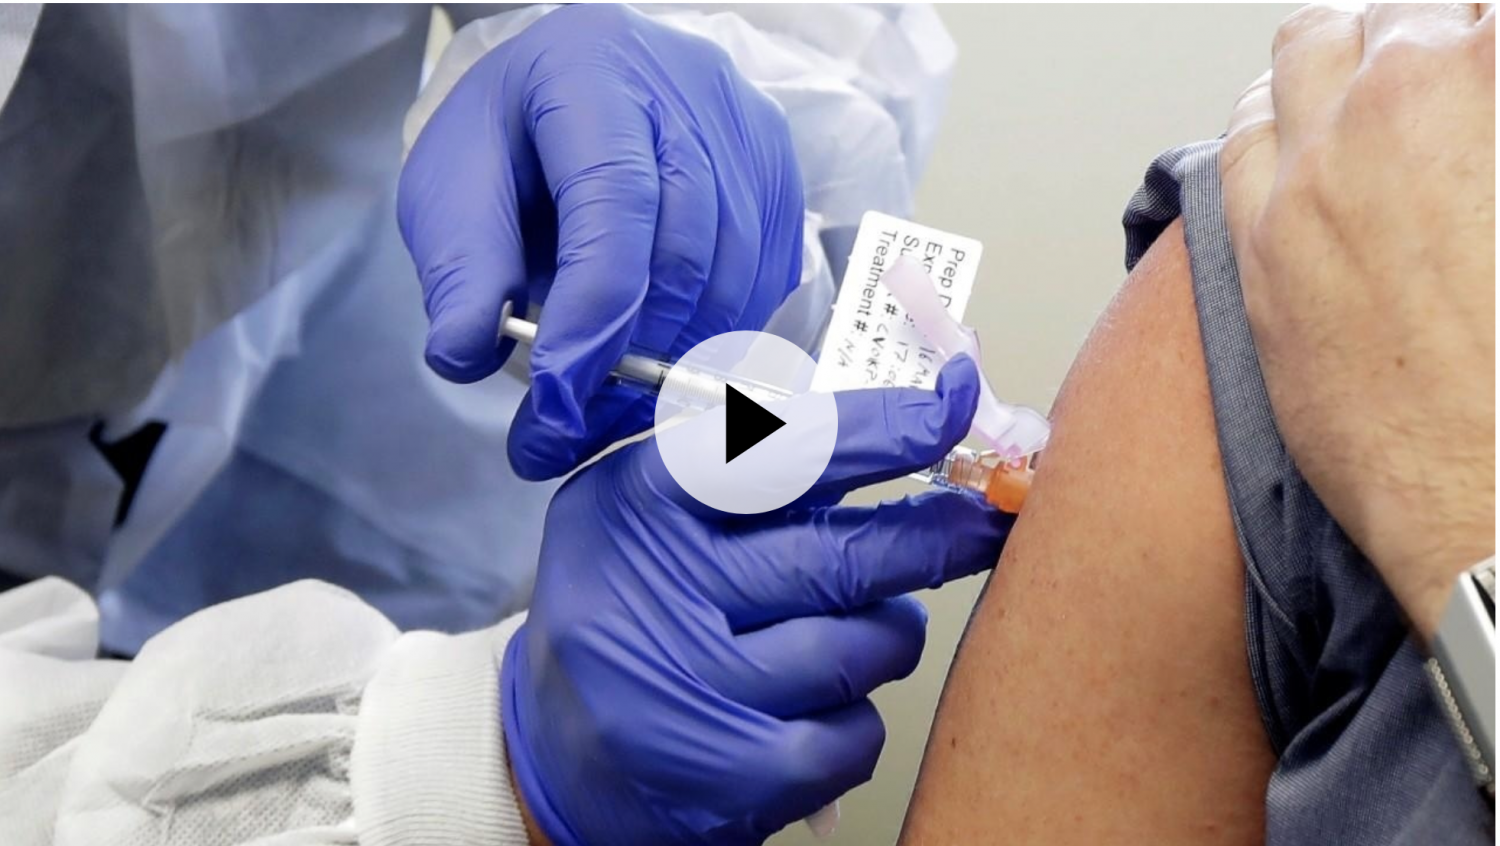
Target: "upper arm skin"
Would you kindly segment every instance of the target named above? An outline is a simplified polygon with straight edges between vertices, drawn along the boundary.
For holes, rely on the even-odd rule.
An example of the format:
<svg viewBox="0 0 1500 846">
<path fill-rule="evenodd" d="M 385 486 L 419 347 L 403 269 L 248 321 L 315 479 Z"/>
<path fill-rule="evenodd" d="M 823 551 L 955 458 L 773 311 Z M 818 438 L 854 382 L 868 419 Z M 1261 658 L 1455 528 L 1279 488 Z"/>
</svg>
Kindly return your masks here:
<svg viewBox="0 0 1500 846">
<path fill-rule="evenodd" d="M 1263 842 L 1265 787 L 1274 762 L 1253 695 L 1244 638 L 1244 571 L 1229 516 L 1180 220 L 1159 238 L 1103 315 L 1068 376 L 1053 413 L 1055 430 L 1023 512 L 967 632 L 946 684 L 901 844 L 1243 844 Z"/>
</svg>

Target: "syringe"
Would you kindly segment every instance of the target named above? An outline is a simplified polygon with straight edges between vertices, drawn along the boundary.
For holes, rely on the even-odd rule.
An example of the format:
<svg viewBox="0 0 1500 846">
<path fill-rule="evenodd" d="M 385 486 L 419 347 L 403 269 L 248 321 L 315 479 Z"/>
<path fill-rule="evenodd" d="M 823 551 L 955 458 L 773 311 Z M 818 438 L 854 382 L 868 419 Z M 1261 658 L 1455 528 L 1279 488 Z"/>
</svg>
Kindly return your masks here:
<svg viewBox="0 0 1500 846">
<path fill-rule="evenodd" d="M 725 384 L 732 384 L 737 390 L 762 403 L 789 399 L 793 394 L 781 388 L 733 375 L 675 367 L 670 362 L 628 352 L 611 371 L 615 377 L 649 395 L 658 395 L 668 389 L 673 398 L 705 410 L 725 403 Z M 977 492 L 998 508 L 1009 513 L 1018 513 L 1029 489 L 1034 471 L 1034 454 L 1006 459 L 996 451 L 979 451 L 956 446 L 943 460 L 925 470 L 911 475 L 913 479 L 936 486 Z M 529 346 L 536 340 L 537 324 L 508 315 L 503 319 L 500 334 Z"/>
<path fill-rule="evenodd" d="M 785 400 L 793 396 L 792 392 L 734 374 L 721 373 L 700 368 L 674 367 L 672 362 L 626 352 L 611 371 L 611 375 L 647 394 L 657 396 L 665 392 L 676 402 L 698 410 L 706 410 L 726 403 L 725 386 L 730 383 L 743 394 L 761 403 Z M 538 324 L 508 315 L 502 321 L 500 335 L 528 345 L 534 344 Z"/>
<path fill-rule="evenodd" d="M 1031 486 L 1036 460 L 1040 453 L 1008 459 L 994 450 L 978 451 L 960 446 L 954 448 L 942 461 L 925 471 L 913 474 L 914 478 L 932 485 L 954 489 L 975 491 L 1001 510 L 1011 514 L 1019 513 Z"/>
</svg>

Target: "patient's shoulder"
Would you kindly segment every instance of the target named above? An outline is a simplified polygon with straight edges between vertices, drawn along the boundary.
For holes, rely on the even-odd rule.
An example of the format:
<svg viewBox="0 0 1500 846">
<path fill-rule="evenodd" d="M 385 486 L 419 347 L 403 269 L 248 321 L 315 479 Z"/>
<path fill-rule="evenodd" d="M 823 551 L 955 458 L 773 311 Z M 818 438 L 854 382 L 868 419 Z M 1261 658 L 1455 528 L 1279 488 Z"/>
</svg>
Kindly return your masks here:
<svg viewBox="0 0 1500 846">
<path fill-rule="evenodd" d="M 1250 843 L 1262 840 L 1264 787 L 1273 761 L 1256 708 L 1244 649 L 1244 577 L 1226 497 L 1181 225 L 1172 225 L 1138 264 L 1080 352 L 1054 409 L 1054 434 L 1022 516 L 961 646 L 944 694 L 903 838 L 904 843 L 1057 842 Z"/>
</svg>

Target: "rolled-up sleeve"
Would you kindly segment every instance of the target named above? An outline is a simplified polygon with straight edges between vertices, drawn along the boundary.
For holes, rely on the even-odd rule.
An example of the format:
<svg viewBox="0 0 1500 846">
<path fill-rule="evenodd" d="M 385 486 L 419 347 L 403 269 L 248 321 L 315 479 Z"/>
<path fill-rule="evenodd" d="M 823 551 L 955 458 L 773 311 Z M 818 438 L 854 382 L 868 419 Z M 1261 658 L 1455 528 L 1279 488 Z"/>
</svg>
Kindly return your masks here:
<svg viewBox="0 0 1500 846">
<path fill-rule="evenodd" d="M 1133 266 L 1173 219 L 1182 219 L 1231 515 L 1245 566 L 1246 653 L 1268 740 L 1279 756 L 1266 794 L 1267 843 L 1273 846 L 1314 843 L 1354 843 L 1375 846 L 1487 843 L 1493 840 L 1493 813 L 1474 787 L 1462 755 L 1428 689 L 1420 653 L 1409 637 L 1397 604 L 1372 566 L 1346 537 L 1301 474 L 1282 442 L 1259 366 L 1224 214 L 1218 168 L 1220 141 L 1205 141 L 1169 150 L 1153 161 L 1125 213 L 1127 266 Z"/>
</svg>

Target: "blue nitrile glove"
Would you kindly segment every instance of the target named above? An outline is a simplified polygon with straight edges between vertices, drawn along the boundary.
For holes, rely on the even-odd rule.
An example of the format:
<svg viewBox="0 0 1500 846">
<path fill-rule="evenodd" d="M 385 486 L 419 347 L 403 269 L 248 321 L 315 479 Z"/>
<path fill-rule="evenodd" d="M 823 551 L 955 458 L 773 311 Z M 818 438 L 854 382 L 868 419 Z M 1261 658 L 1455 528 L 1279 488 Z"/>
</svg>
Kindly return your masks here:
<svg viewBox="0 0 1500 846">
<path fill-rule="evenodd" d="M 792 821 L 804 818 L 870 777 L 884 740 L 884 726 L 868 697 L 872 690 L 915 669 L 924 643 L 926 615 L 921 605 L 905 594 L 994 566 L 1012 520 L 972 495 L 939 491 L 874 507 L 810 506 L 750 517 L 721 515 L 689 497 L 668 474 L 653 439 L 628 446 L 576 475 L 557 494 L 548 513 L 539 573 L 528 620 L 509 644 L 502 670 L 504 732 L 519 791 L 543 831 L 558 846 L 621 844 L 757 844 Z M 943 370 L 936 392 L 887 388 L 838 394 L 839 436 L 833 459 L 803 503 L 830 502 L 851 488 L 903 475 L 936 462 L 966 433 L 977 402 L 977 373 L 971 360 L 960 357 Z"/>
<path fill-rule="evenodd" d="M 804 207 L 800 179 L 786 121 L 779 108 L 738 74 L 725 51 L 704 39 L 670 29 L 629 8 L 579 5 L 553 11 L 481 59 L 462 77 L 419 135 L 400 176 L 399 223 L 419 273 L 430 323 L 425 357 L 435 371 L 451 381 L 472 382 L 496 372 L 514 347 L 496 341 L 503 306 L 523 317 L 529 300 L 545 302 L 530 360 L 532 387 L 509 431 L 509 457 L 518 475 L 531 480 L 560 476 L 615 441 L 650 427 L 653 401 L 629 389 L 605 384 L 608 372 L 629 347 L 674 358 L 719 332 L 760 328 L 799 281 Z"/>
</svg>

